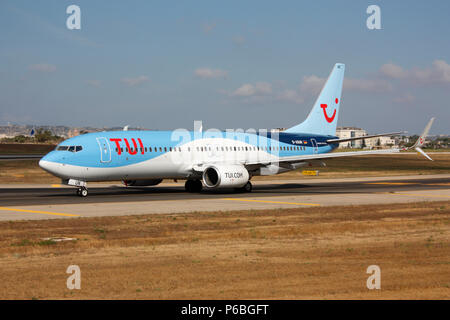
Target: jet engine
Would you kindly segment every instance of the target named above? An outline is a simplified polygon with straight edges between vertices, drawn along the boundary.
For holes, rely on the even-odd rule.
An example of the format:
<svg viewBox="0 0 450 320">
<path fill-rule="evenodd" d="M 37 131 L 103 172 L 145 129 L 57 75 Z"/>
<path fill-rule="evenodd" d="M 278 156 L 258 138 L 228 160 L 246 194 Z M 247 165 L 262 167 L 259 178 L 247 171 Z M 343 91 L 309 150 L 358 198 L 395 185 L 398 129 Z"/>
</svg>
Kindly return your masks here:
<svg viewBox="0 0 450 320">
<path fill-rule="evenodd" d="M 162 182 L 162 179 L 154 179 L 150 180 L 124 180 L 123 183 L 127 186 L 151 186 L 156 185 Z"/>
<path fill-rule="evenodd" d="M 206 187 L 211 188 L 238 188 L 242 187 L 248 183 L 250 177 L 247 170 L 244 166 L 240 165 L 211 165 L 204 170 L 202 177 L 204 183 Z"/>
</svg>

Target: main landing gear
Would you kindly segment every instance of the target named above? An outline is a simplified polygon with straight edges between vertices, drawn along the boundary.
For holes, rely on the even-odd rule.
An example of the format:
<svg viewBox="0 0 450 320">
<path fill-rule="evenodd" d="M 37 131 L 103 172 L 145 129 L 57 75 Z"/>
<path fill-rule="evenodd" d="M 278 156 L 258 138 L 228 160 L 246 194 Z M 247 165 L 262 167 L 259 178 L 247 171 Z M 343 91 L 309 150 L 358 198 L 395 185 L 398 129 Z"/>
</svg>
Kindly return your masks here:
<svg viewBox="0 0 450 320">
<path fill-rule="evenodd" d="M 249 193 L 252 191 L 252 185 L 250 181 L 248 181 L 244 186 L 240 188 L 236 188 L 235 190 L 236 192 Z"/>
<path fill-rule="evenodd" d="M 88 191 L 86 187 L 81 187 L 79 188 L 78 188 L 76 192 L 78 196 L 82 197 L 86 197 L 88 195 Z"/>
<path fill-rule="evenodd" d="M 199 192 L 202 190 L 202 184 L 200 180 L 187 180 L 185 184 L 185 188 L 187 192 L 192 192 L 190 193 Z"/>
<path fill-rule="evenodd" d="M 248 181 L 242 188 L 244 192 L 251 192 L 252 190 L 252 185 L 250 181 Z"/>
</svg>

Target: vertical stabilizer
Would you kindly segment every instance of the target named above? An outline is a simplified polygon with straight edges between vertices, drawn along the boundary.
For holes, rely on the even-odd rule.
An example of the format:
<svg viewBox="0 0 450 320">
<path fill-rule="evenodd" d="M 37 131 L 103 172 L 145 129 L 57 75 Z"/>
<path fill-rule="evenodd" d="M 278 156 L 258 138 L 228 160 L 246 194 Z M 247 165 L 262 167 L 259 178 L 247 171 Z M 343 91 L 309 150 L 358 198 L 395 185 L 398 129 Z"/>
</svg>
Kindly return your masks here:
<svg viewBox="0 0 450 320">
<path fill-rule="evenodd" d="M 345 65 L 341 63 L 337 63 L 330 74 L 313 107 L 306 120 L 299 124 L 286 130 L 285 132 L 298 133 L 306 133 L 328 135 L 335 135 L 339 111 L 345 69 Z"/>
</svg>

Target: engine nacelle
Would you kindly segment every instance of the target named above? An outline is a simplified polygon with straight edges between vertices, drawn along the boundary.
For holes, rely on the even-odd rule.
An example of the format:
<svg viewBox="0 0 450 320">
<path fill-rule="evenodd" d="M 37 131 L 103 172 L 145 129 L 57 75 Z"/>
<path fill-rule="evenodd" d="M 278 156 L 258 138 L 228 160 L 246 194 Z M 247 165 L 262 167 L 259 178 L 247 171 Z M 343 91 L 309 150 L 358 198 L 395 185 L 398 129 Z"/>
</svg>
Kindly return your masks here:
<svg viewBox="0 0 450 320">
<path fill-rule="evenodd" d="M 244 186 L 249 180 L 249 174 L 247 170 L 244 166 L 240 165 L 211 165 L 204 170 L 202 175 L 203 181 L 206 187 L 211 188 L 239 188 Z"/>
<path fill-rule="evenodd" d="M 127 186 L 151 186 L 156 185 L 162 182 L 162 179 L 154 179 L 150 180 L 124 180 L 123 183 Z"/>
</svg>

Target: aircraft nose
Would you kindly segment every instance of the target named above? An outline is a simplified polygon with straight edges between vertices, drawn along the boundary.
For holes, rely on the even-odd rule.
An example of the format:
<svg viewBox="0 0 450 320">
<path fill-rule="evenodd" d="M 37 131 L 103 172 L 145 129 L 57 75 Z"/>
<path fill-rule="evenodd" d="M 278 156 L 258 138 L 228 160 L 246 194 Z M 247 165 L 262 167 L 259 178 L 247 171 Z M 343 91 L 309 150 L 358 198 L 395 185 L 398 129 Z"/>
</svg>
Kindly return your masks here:
<svg viewBox="0 0 450 320">
<path fill-rule="evenodd" d="M 48 161 L 48 157 L 46 156 L 44 156 L 39 162 L 39 166 L 43 169 L 47 171 L 50 171 L 52 164 L 51 166 L 51 161 Z"/>
<path fill-rule="evenodd" d="M 39 162 L 39 166 L 44 170 L 54 175 L 59 176 L 60 166 L 59 164 L 53 161 L 51 161 L 51 157 L 49 155 L 45 155 Z"/>
</svg>

